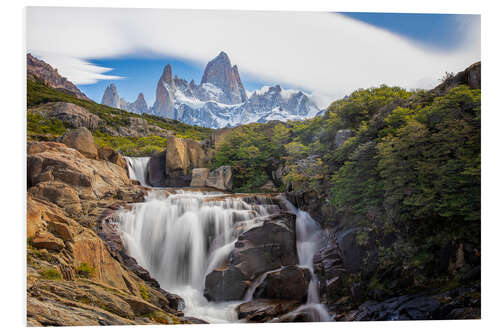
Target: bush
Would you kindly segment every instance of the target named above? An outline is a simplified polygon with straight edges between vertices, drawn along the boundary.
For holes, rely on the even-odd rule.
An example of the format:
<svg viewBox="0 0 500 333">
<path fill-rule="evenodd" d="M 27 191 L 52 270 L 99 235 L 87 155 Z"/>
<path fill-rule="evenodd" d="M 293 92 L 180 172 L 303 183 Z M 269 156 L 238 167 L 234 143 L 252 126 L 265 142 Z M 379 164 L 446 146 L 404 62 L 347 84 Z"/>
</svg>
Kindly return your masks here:
<svg viewBox="0 0 500 333">
<path fill-rule="evenodd" d="M 58 280 L 62 279 L 62 277 L 60 273 L 57 269 L 53 268 L 45 268 L 39 272 L 42 277 L 51 280 Z"/>
<path fill-rule="evenodd" d="M 94 276 L 95 270 L 92 266 L 85 262 L 84 262 L 80 264 L 77 269 L 77 274 L 82 277 L 86 278 L 90 278 Z"/>
<path fill-rule="evenodd" d="M 139 287 L 139 289 L 141 296 L 145 301 L 149 301 L 149 296 L 146 286 L 143 284 L 142 283 Z"/>
</svg>

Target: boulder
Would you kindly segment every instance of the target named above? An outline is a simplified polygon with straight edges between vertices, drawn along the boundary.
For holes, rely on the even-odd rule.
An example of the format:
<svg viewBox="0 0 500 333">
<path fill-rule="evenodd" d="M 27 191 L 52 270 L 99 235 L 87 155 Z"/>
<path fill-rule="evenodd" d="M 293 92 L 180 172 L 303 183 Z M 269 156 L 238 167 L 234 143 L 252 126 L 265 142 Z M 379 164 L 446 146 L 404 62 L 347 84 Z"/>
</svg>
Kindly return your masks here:
<svg viewBox="0 0 500 333">
<path fill-rule="evenodd" d="M 252 280 L 264 273 L 285 266 L 298 264 L 295 229 L 295 214 L 282 213 L 269 217 L 265 218 L 261 226 L 255 227 L 245 232 L 239 236 L 234 249 L 230 256 L 230 261 L 232 265 L 238 266 L 245 275 Z"/>
<path fill-rule="evenodd" d="M 192 172 L 192 177 L 190 185 L 192 187 L 205 187 L 207 182 L 207 180 L 209 173 L 209 169 L 207 168 L 194 168 Z"/>
<path fill-rule="evenodd" d="M 215 301 L 215 302 L 239 300 L 243 299 L 250 283 L 245 275 L 241 271 L 239 268 L 232 266 L 217 269 L 207 275 L 205 282 L 204 296 L 210 301 Z"/>
<path fill-rule="evenodd" d="M 93 159 L 98 159 L 98 151 L 95 145 L 92 134 L 86 127 L 81 127 L 76 129 L 71 130 L 63 135 L 59 140 L 67 146 L 75 149 L 82 153 L 85 157 Z"/>
<path fill-rule="evenodd" d="M 242 299 L 251 283 L 262 274 L 279 268 L 283 266 L 294 265 L 298 263 L 295 232 L 295 215 L 286 213 L 268 217 L 261 221 L 257 220 L 256 224 L 262 224 L 243 233 L 239 236 L 234 248 L 230 254 L 228 262 L 207 275 L 205 282 L 205 297 L 210 300 L 224 301 Z"/>
<path fill-rule="evenodd" d="M 292 266 L 286 266 L 281 269 L 280 270 L 268 273 L 263 281 L 256 289 L 253 296 L 255 298 L 278 299 L 282 299 L 295 300 L 301 302 L 305 302 L 307 299 L 309 284 L 311 280 L 311 272 L 306 268 L 302 268 L 294 265 Z"/>
<path fill-rule="evenodd" d="M 100 160 L 105 160 L 115 164 L 125 169 L 127 169 L 127 163 L 124 157 L 118 152 L 110 148 L 104 147 L 99 147 L 98 150 L 98 156 Z"/>
<path fill-rule="evenodd" d="M 335 144 L 337 148 L 341 146 L 350 138 L 354 136 L 354 132 L 352 130 L 348 129 L 342 129 L 338 131 L 337 132 L 335 138 Z"/>
<path fill-rule="evenodd" d="M 207 152 L 208 148 L 196 141 L 188 139 L 184 139 L 173 136 L 167 136 L 167 145 L 165 159 L 165 173 L 167 186 L 182 187 L 190 185 L 191 179 L 191 170 L 204 167 L 208 164 L 211 155 Z"/>
<path fill-rule="evenodd" d="M 221 190 L 229 191 L 232 190 L 233 182 L 232 170 L 231 166 L 222 166 L 210 172 L 207 178 L 206 184 L 208 187 L 212 187 Z"/>
<path fill-rule="evenodd" d="M 294 300 L 282 299 L 284 300 L 276 299 L 257 299 L 239 305 L 236 309 L 238 315 L 238 319 L 244 319 L 248 322 L 268 322 L 294 310 L 300 306 L 300 302 Z"/>
<path fill-rule="evenodd" d="M 192 177 L 190 185 L 192 187 L 210 187 L 225 191 L 231 191 L 233 183 L 232 170 L 231 166 L 222 166 L 210 172 L 208 168 L 199 168 L 193 169 L 192 173 Z"/>
<path fill-rule="evenodd" d="M 74 128 L 85 127 L 91 130 L 98 128 L 103 121 L 96 115 L 91 113 L 86 109 L 80 106 L 76 105 L 72 103 L 61 102 L 57 102 L 52 105 L 48 115 L 52 117 L 68 123 Z"/>
</svg>

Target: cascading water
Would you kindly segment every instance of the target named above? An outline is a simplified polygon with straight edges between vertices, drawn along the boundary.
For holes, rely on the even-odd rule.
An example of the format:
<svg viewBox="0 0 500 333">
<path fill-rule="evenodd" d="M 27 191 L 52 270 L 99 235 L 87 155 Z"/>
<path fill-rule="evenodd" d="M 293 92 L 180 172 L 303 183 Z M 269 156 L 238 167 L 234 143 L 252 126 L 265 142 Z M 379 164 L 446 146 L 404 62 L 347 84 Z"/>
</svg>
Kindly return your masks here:
<svg viewBox="0 0 500 333">
<path fill-rule="evenodd" d="M 129 254 L 137 260 L 139 264 L 148 270 L 164 289 L 180 295 L 185 301 L 184 315 L 200 318 L 213 323 L 237 321 L 235 307 L 242 302 L 251 300 L 253 292 L 270 272 L 263 274 L 248 290 L 244 300 L 235 302 L 216 303 L 207 301 L 203 295 L 205 276 L 225 262 L 233 249 L 239 234 L 262 223 L 262 218 L 279 212 L 280 208 L 273 204 L 249 204 L 240 196 L 232 196 L 218 192 L 207 192 L 179 190 L 168 192 L 161 190 L 152 190 L 142 203 L 135 204 L 132 209 L 121 209 L 117 216 L 122 238 Z M 321 245 L 323 231 L 308 213 L 298 210 L 286 199 L 280 198 L 288 210 L 297 215 L 296 224 L 297 250 L 300 265 L 309 269 L 313 277 L 309 286 L 307 303 L 294 311 L 306 311 L 314 321 L 329 321 L 330 317 L 324 306 L 319 304 L 318 287 L 312 264 L 313 256 Z M 138 180 L 145 185 L 148 158 L 128 158 L 130 178 Z"/>
<path fill-rule="evenodd" d="M 278 208 L 274 206 L 255 206 L 247 203 L 238 197 L 234 198 L 218 192 L 178 191 L 166 195 L 164 191 L 150 191 L 144 203 L 136 204 L 132 210 L 121 210 L 118 215 L 118 221 L 122 237 L 130 255 L 136 259 L 141 266 L 145 267 L 164 289 L 177 294 L 184 298 L 186 305 L 184 311 L 187 316 L 192 316 L 212 322 L 237 322 L 235 308 L 240 302 L 213 303 L 206 300 L 203 295 L 204 281 L 206 275 L 225 261 L 234 246 L 238 233 L 256 225 L 255 218 L 275 213 Z"/>
<path fill-rule="evenodd" d="M 148 164 L 151 157 L 130 157 L 124 156 L 127 162 L 128 168 L 129 178 L 132 179 L 138 180 L 142 185 L 147 186 L 148 184 L 147 180 L 148 174 Z"/>
</svg>

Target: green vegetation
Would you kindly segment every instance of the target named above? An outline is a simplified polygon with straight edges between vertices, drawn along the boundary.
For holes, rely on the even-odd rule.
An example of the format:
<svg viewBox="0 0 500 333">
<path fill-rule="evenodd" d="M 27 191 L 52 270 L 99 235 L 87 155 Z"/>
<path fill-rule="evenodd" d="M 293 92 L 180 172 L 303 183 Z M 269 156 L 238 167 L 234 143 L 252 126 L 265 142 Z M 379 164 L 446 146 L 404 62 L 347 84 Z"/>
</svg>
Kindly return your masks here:
<svg viewBox="0 0 500 333">
<path fill-rule="evenodd" d="M 254 192 L 280 168 L 288 169 L 281 185 L 290 184 L 295 192 L 312 191 L 328 202 L 334 214 L 327 223 L 337 223 L 340 216 L 354 227 L 363 227 L 355 239 L 360 246 L 368 245 L 369 233 L 374 234 L 378 250 L 378 270 L 382 272 L 402 267 L 413 272 L 417 284 L 424 285 L 444 272 L 436 272 L 439 262 L 439 250 L 450 244 L 465 243 L 476 249 L 480 247 L 480 133 L 481 92 L 464 86 L 456 87 L 441 95 L 431 91 L 406 91 L 397 87 L 380 86 L 376 88 L 358 90 L 346 98 L 332 103 L 324 116 L 305 121 L 291 122 L 284 124 L 254 124 L 241 126 L 228 136 L 215 155 L 216 165 L 229 164 L 235 166 L 235 186 L 238 191 Z M 352 135 L 340 148 L 335 145 L 336 133 L 343 129 L 351 129 Z"/>
<path fill-rule="evenodd" d="M 85 262 L 82 262 L 78 267 L 76 271 L 77 271 L 77 273 L 80 277 L 89 278 L 93 277 L 95 273 L 95 269 L 92 266 Z"/>
<path fill-rule="evenodd" d="M 98 130 L 94 132 L 94 140 L 97 145 L 104 147 L 111 148 L 118 151 L 127 156 L 149 156 L 156 151 L 161 151 L 165 149 L 167 139 L 159 136 L 134 137 L 130 136 L 112 136 Z"/>
<path fill-rule="evenodd" d="M 145 285 L 144 284 L 140 284 L 139 289 L 141 296 L 145 301 L 149 301 L 149 294 Z"/>
<path fill-rule="evenodd" d="M 152 320 L 160 324 L 179 324 L 181 323 L 179 319 L 175 316 L 166 313 L 161 311 L 155 311 L 153 312 L 146 315 L 146 316 Z"/>
<path fill-rule="evenodd" d="M 57 269 L 53 268 L 46 268 L 39 271 L 40 274 L 43 278 L 51 280 L 58 280 L 62 279 L 62 277 L 60 273 Z"/>
<path fill-rule="evenodd" d="M 140 115 L 113 108 L 90 101 L 77 98 L 55 89 L 46 86 L 39 81 L 27 80 L 27 108 L 33 108 L 45 103 L 56 102 L 69 102 L 83 107 L 90 112 L 99 116 L 103 122 L 100 128 L 96 130 L 93 134 L 99 136 L 99 143 L 101 146 L 123 148 L 122 152 L 137 155 L 144 155 L 150 153 L 159 147 L 163 150 L 162 142 L 155 136 L 140 138 L 125 137 L 121 143 L 117 137 L 106 134 L 105 128 L 116 129 L 121 126 L 130 126 L 130 117 L 145 119 L 148 123 L 173 132 L 175 136 L 200 140 L 207 138 L 211 134 L 212 129 L 189 125 L 173 120 L 146 114 Z M 65 132 L 67 128 L 71 128 L 71 126 L 60 121 L 60 120 L 44 117 L 40 114 L 32 112 L 28 112 L 27 120 L 28 134 L 28 139 L 36 138 L 45 135 L 59 136 Z M 142 138 L 145 142 L 138 140 Z"/>
</svg>

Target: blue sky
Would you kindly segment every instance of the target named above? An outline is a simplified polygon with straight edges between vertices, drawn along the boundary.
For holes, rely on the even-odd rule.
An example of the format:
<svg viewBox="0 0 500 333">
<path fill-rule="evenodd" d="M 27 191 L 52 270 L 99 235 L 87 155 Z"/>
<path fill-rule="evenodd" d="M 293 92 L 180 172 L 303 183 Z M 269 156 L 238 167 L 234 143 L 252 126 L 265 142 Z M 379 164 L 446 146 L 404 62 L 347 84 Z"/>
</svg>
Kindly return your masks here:
<svg viewBox="0 0 500 333">
<path fill-rule="evenodd" d="M 300 89 L 312 95 L 314 100 L 322 107 L 356 89 L 377 86 L 381 84 L 396 85 L 409 89 L 434 87 L 445 72 L 456 72 L 481 59 L 480 44 L 480 17 L 476 15 L 296 12 L 141 9 L 47 7 L 30 7 L 27 11 L 27 50 L 56 68 L 91 98 L 99 102 L 107 85 L 114 82 L 121 97 L 130 102 L 135 100 L 139 92 L 143 92 L 149 105 L 154 102 L 156 85 L 165 65 L 169 63 L 179 77 L 199 83 L 206 63 L 223 50 L 229 55 L 232 63 L 238 65 L 241 78 L 247 90 L 252 91 L 264 85 L 280 84 L 284 88 Z"/>
</svg>

